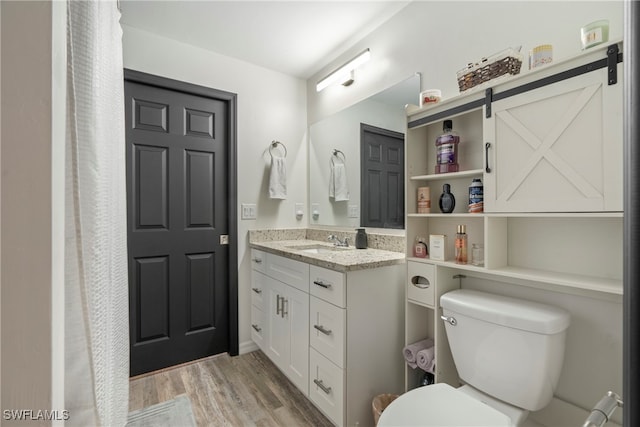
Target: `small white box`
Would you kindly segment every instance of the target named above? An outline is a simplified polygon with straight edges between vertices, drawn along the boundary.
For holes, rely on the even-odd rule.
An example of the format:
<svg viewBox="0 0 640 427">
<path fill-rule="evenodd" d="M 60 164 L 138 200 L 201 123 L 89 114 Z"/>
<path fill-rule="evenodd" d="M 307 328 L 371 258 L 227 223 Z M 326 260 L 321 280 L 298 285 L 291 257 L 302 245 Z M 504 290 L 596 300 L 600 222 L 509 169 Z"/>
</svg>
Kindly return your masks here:
<svg viewBox="0 0 640 427">
<path fill-rule="evenodd" d="M 441 261 L 445 261 L 446 247 L 446 235 L 429 235 L 429 251 L 430 259 L 435 260 Z"/>
</svg>

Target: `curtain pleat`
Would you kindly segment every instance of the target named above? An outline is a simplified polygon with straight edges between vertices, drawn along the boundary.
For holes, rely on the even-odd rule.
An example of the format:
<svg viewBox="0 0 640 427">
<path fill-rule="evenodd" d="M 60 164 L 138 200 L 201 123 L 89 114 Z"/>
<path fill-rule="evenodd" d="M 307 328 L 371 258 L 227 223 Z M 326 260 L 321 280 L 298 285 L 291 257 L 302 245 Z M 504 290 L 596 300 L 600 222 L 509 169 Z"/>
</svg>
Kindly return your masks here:
<svg viewBox="0 0 640 427">
<path fill-rule="evenodd" d="M 67 96 L 65 266 L 65 406 L 70 415 L 67 425 L 90 426 L 125 426 L 128 410 L 129 349 L 125 152 L 124 133 L 124 102 L 122 48 L 122 31 L 119 23 L 120 15 L 115 1 L 67 1 Z"/>
</svg>

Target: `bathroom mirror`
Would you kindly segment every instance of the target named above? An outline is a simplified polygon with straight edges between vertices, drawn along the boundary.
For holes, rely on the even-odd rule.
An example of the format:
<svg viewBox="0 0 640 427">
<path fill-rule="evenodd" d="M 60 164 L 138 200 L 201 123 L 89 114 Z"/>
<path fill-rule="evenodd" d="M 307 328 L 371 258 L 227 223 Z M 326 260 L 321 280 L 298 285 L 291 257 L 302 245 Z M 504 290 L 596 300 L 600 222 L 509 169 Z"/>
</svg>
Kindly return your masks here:
<svg viewBox="0 0 640 427">
<path fill-rule="evenodd" d="M 420 88 L 420 75 L 416 74 L 391 87 L 318 122 L 311 125 L 309 135 L 309 211 L 310 224 L 314 225 L 356 227 L 361 226 L 361 126 L 364 125 L 403 134 L 406 130 L 406 121 L 405 104 L 418 104 Z M 346 178 L 348 200 L 338 201 L 341 197 L 330 197 L 330 182 L 339 184 Z M 345 188 L 337 188 L 337 193 L 344 192 Z M 335 164 L 342 164 L 337 170 Z"/>
</svg>

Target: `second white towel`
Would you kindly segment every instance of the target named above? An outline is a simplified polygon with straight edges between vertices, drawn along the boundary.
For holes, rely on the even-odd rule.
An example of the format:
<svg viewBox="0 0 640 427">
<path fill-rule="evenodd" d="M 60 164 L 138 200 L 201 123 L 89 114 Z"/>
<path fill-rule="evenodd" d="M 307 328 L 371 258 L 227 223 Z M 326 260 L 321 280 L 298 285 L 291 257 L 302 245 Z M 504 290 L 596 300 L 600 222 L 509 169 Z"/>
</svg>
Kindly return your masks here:
<svg viewBox="0 0 640 427">
<path fill-rule="evenodd" d="M 272 156 L 271 164 L 269 188 L 269 195 L 271 199 L 286 199 L 286 195 L 287 191 L 286 186 L 286 162 L 284 157 L 278 157 Z"/>
<path fill-rule="evenodd" d="M 350 196 L 348 188 L 346 168 L 344 163 L 336 161 L 332 165 L 330 170 L 329 189 L 329 196 L 334 198 L 335 201 L 348 201 Z"/>
</svg>

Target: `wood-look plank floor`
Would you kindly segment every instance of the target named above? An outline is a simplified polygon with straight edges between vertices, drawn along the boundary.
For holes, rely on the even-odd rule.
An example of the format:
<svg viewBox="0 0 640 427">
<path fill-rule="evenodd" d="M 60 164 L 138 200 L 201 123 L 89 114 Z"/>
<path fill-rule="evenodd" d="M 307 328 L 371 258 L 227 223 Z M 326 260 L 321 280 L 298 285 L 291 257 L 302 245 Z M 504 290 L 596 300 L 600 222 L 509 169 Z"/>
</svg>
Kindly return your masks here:
<svg viewBox="0 0 640 427">
<path fill-rule="evenodd" d="M 130 399 L 129 410 L 133 411 L 171 399 L 181 394 L 186 394 L 190 399 L 196 422 L 199 427 L 210 426 L 258 426 L 263 427 L 296 426 L 332 426 L 331 422 L 307 399 L 260 350 L 231 358 L 227 353 L 180 366 L 130 379 Z"/>
</svg>

